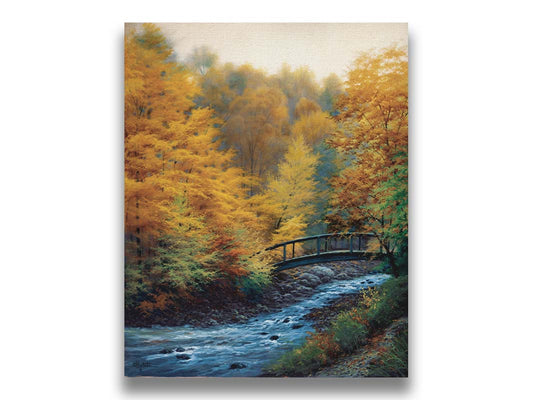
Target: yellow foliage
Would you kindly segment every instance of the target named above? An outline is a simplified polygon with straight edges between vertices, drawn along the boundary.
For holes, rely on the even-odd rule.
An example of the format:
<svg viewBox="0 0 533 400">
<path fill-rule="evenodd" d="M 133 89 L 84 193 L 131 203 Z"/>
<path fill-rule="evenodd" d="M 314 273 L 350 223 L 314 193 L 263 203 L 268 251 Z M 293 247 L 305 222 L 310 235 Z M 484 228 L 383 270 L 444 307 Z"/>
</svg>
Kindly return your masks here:
<svg viewBox="0 0 533 400">
<path fill-rule="evenodd" d="M 289 145 L 283 161 L 279 165 L 278 175 L 270 178 L 266 193 L 267 201 L 270 205 L 272 211 L 276 213 L 277 223 L 275 228 L 278 229 L 284 222 L 296 217 L 301 216 L 304 223 L 308 224 L 307 218 L 314 213 L 313 201 L 316 196 L 316 183 L 314 176 L 318 160 L 318 156 L 312 153 L 311 149 L 305 142 L 303 136 L 298 135 L 293 137 Z M 291 238 L 298 237 L 298 235 L 293 234 Z"/>
<path fill-rule="evenodd" d="M 291 129 L 292 133 L 295 135 L 304 137 L 307 144 L 313 146 L 320 142 L 325 136 L 334 132 L 336 127 L 335 123 L 329 115 L 330 114 L 320 111 L 315 111 L 302 115 L 293 125 Z"/>
<path fill-rule="evenodd" d="M 275 244 L 284 242 L 292 240 L 296 238 L 305 236 L 305 231 L 307 224 L 304 220 L 304 215 L 298 215 L 280 223 L 280 227 L 276 230 L 272 236 L 272 243 Z M 302 255 L 302 245 L 298 242 L 295 246 L 295 256 Z M 279 248 L 275 251 L 279 258 L 282 255 L 283 248 Z M 287 251 L 290 252 L 291 257 L 292 255 L 292 248 L 287 247 Z"/>
<path fill-rule="evenodd" d="M 320 106 L 315 102 L 304 97 L 302 97 L 295 106 L 295 110 L 294 115 L 295 119 L 300 119 L 304 117 L 308 116 L 313 113 L 320 112 L 321 110 Z"/>
<path fill-rule="evenodd" d="M 221 134 L 214 125 L 218 122 L 209 108 L 196 108 L 193 99 L 200 91 L 192 75 L 174 62 L 168 61 L 171 51 L 164 38 L 153 25 L 146 24 L 143 34 L 128 32 L 125 43 L 125 230 L 137 239 L 138 246 L 142 249 L 150 248 L 160 237 L 174 234 L 180 226 L 197 224 L 200 220 L 205 221 L 205 233 L 225 233 L 247 228 L 254 224 L 254 215 L 248 206 L 244 187 L 249 183 L 240 168 L 232 167 L 233 151 L 219 151 L 217 140 Z M 184 198 L 192 210 L 189 216 L 177 213 L 174 204 L 176 198 Z"/>
</svg>

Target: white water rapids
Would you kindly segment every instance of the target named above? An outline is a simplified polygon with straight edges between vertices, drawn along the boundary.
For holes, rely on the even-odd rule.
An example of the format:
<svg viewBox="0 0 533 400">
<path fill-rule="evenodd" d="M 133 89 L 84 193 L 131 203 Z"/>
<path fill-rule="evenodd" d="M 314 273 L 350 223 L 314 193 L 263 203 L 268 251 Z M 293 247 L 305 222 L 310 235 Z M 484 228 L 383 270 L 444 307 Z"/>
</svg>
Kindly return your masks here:
<svg viewBox="0 0 533 400">
<path fill-rule="evenodd" d="M 385 274 L 374 274 L 343 281 L 335 281 L 318 286 L 315 293 L 309 298 L 293 304 L 277 312 L 262 314 L 243 323 L 224 324 L 205 328 L 188 326 L 174 327 L 125 328 L 125 375 L 130 376 L 180 376 L 184 377 L 199 376 L 259 376 L 263 368 L 277 359 L 284 353 L 302 344 L 309 332 L 314 332 L 310 322 L 302 319 L 311 309 L 323 306 L 344 294 L 353 293 L 370 286 L 379 285 L 391 277 Z"/>
</svg>

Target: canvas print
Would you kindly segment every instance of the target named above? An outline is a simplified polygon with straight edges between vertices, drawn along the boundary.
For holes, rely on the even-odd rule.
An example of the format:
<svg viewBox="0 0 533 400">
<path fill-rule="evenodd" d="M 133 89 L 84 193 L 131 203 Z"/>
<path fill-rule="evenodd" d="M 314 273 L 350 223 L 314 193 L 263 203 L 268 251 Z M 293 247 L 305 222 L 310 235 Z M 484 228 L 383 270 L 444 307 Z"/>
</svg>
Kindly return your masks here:
<svg viewBox="0 0 533 400">
<path fill-rule="evenodd" d="M 348 24 L 179 24 L 129 23 L 125 25 L 124 62 L 125 288 L 125 375 L 129 377 L 406 377 L 408 373 L 408 78 L 407 23 Z"/>
</svg>

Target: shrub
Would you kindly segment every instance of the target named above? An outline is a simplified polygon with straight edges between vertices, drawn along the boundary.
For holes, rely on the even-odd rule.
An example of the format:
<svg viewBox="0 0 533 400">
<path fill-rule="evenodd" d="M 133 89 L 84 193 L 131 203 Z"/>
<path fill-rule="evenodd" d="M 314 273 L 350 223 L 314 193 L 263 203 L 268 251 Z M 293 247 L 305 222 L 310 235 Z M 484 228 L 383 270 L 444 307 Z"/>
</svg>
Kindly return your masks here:
<svg viewBox="0 0 533 400">
<path fill-rule="evenodd" d="M 378 265 L 375 267 L 374 267 L 372 271 L 376 273 L 384 273 L 388 274 L 392 273 L 391 268 L 388 262 L 384 261 Z"/>
<path fill-rule="evenodd" d="M 284 376 L 307 376 L 321 367 L 330 363 L 330 361 L 340 354 L 339 346 L 334 342 L 331 334 L 325 333 L 319 333 L 311 336 L 303 346 L 284 355 L 274 364 L 267 368 L 267 375 Z"/>
<path fill-rule="evenodd" d="M 368 334 L 368 330 L 366 326 L 354 319 L 353 312 L 346 312 L 340 314 L 333 324 L 331 328 L 335 342 L 339 344 L 340 348 L 345 352 L 349 353 L 357 349 L 366 342 L 366 338 Z"/>
<path fill-rule="evenodd" d="M 352 353 L 365 344 L 368 337 L 377 331 L 390 325 L 392 321 L 407 314 L 407 275 L 399 278 L 389 280 L 378 289 L 372 288 L 363 291 L 360 303 L 357 307 L 350 311 L 339 314 L 326 332 L 314 334 L 301 347 L 290 352 L 281 357 L 277 362 L 267 368 L 267 374 L 277 376 L 306 376 L 316 371 L 321 367 L 330 363 L 343 353 L 347 354 Z M 401 342 L 391 352 L 390 359 L 383 360 L 383 365 L 390 365 L 390 373 L 398 374 L 403 373 L 402 365 L 407 363 L 406 359 L 401 352 L 404 351 Z M 405 339 L 405 352 L 407 351 L 406 338 Z M 404 376 L 402 375 L 389 375 L 393 376 Z"/>
<path fill-rule="evenodd" d="M 250 299 L 254 300 L 258 300 L 261 296 L 264 288 L 270 283 L 270 276 L 267 274 L 260 271 L 256 272 L 253 272 L 246 276 L 236 278 L 236 286 L 244 295 Z"/>
<path fill-rule="evenodd" d="M 377 377 L 408 377 L 408 338 L 407 327 L 405 327 L 394 340 L 389 349 L 383 354 L 372 364 L 368 368 L 368 376 Z"/>
<path fill-rule="evenodd" d="M 395 319 L 407 315 L 408 303 L 408 283 L 407 276 L 403 276 L 396 279 L 392 279 L 384 283 L 380 288 L 381 298 L 374 306 L 368 309 L 366 317 L 368 321 L 368 325 L 371 331 L 374 332 L 387 326 Z"/>
</svg>

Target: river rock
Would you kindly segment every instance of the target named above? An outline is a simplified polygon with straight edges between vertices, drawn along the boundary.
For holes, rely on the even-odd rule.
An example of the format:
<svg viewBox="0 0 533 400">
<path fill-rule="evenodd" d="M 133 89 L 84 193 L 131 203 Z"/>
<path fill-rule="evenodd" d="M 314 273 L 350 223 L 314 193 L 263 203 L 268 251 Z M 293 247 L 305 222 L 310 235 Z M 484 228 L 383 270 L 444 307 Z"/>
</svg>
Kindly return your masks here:
<svg viewBox="0 0 533 400">
<path fill-rule="evenodd" d="M 260 335 L 268 335 L 268 332 L 260 332 Z"/>
<path fill-rule="evenodd" d="M 303 327 L 305 325 L 301 324 L 295 324 L 290 328 L 295 329 L 299 329 Z"/>
<path fill-rule="evenodd" d="M 293 295 L 289 293 L 290 294 L 285 294 L 283 297 L 283 301 L 286 303 L 291 303 L 295 300 L 294 299 Z"/>
<path fill-rule="evenodd" d="M 313 268 L 312 272 L 315 276 L 319 277 L 322 281 L 324 283 L 328 282 L 333 279 L 335 274 L 330 268 L 323 266 L 318 266 Z"/>
<path fill-rule="evenodd" d="M 293 296 L 297 298 L 301 298 L 304 296 L 311 294 L 313 291 L 313 289 L 309 287 L 305 286 L 299 286 L 294 290 L 293 295 Z"/>
<path fill-rule="evenodd" d="M 349 268 L 345 270 L 345 273 L 351 278 L 353 278 L 361 275 L 361 271 L 359 269 L 355 268 Z"/>
<path fill-rule="evenodd" d="M 180 352 L 185 352 L 185 348 L 181 347 L 177 347 L 175 350 L 175 352 L 182 353 Z"/>
<path fill-rule="evenodd" d="M 189 355 L 185 354 L 180 354 L 176 355 L 176 358 L 180 360 L 189 360 L 191 357 Z"/>
<path fill-rule="evenodd" d="M 269 310 L 269 309 L 266 305 L 262 304 L 258 304 L 257 307 L 256 307 L 259 312 L 268 312 Z"/>
<path fill-rule="evenodd" d="M 281 322 L 286 323 L 290 322 L 290 318 L 288 317 L 286 318 Z"/>
<path fill-rule="evenodd" d="M 281 300 L 281 295 L 278 291 L 274 291 L 270 294 L 269 295 L 269 299 L 277 301 Z"/>
<path fill-rule="evenodd" d="M 336 279 L 341 280 L 346 280 L 350 278 L 346 273 L 342 272 L 338 274 L 337 273 Z"/>
<path fill-rule="evenodd" d="M 271 341 L 275 341 L 279 339 L 279 336 L 278 335 L 274 335 L 269 338 Z"/>
<path fill-rule="evenodd" d="M 321 284 L 321 279 L 316 276 L 309 273 L 303 273 L 299 278 L 302 284 L 313 288 Z"/>
<path fill-rule="evenodd" d="M 234 363 L 230 365 L 229 369 L 241 369 L 246 368 L 246 365 L 242 363 Z"/>
<path fill-rule="evenodd" d="M 171 349 L 162 349 L 162 350 L 158 352 L 161 354 L 169 354 L 173 352 L 173 350 Z"/>
</svg>

